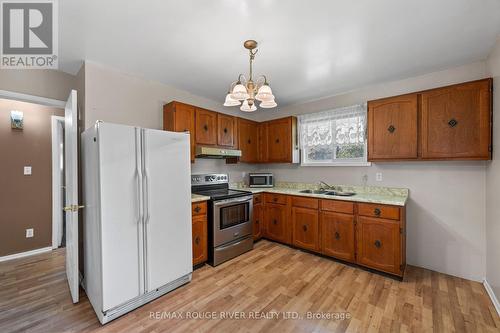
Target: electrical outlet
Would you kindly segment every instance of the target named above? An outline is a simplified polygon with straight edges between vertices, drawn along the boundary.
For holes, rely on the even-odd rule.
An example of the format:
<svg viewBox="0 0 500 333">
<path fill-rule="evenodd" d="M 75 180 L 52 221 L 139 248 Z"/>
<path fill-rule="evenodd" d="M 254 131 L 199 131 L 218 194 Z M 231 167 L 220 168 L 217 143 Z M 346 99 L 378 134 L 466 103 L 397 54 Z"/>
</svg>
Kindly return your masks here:
<svg viewBox="0 0 500 333">
<path fill-rule="evenodd" d="M 32 228 L 28 228 L 30 229 L 26 229 L 26 238 L 32 238 L 34 235 L 34 229 Z"/>
<path fill-rule="evenodd" d="M 381 181 L 383 180 L 382 173 L 376 173 L 376 181 L 380 182 Z"/>
<path fill-rule="evenodd" d="M 24 175 L 32 175 L 32 167 L 30 166 L 24 166 Z"/>
</svg>

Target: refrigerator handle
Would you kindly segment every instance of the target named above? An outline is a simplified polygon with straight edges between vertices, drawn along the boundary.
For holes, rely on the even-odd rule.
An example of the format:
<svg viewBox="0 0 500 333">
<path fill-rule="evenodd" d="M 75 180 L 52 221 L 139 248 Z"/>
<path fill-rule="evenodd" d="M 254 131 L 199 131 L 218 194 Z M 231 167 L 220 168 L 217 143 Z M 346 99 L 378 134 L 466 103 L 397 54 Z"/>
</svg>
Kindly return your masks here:
<svg viewBox="0 0 500 333">
<path fill-rule="evenodd" d="M 141 225 L 143 218 L 143 204 L 141 198 L 141 194 L 143 187 L 142 163 L 142 162 L 141 158 L 137 158 L 136 163 L 135 177 L 137 178 L 137 186 L 138 186 L 137 190 L 138 212 L 138 218 L 137 223 Z M 140 137 L 136 137 L 136 151 L 137 153 L 141 151 L 142 150 Z"/>
<path fill-rule="evenodd" d="M 145 218 L 144 220 L 144 224 L 149 224 L 150 217 L 149 200 L 149 184 L 150 186 L 148 171 L 146 163 L 147 155 L 145 130 L 141 128 L 142 134 L 142 144 L 143 164 L 142 166 L 144 171 L 143 175 L 144 179 L 144 214 Z"/>
</svg>

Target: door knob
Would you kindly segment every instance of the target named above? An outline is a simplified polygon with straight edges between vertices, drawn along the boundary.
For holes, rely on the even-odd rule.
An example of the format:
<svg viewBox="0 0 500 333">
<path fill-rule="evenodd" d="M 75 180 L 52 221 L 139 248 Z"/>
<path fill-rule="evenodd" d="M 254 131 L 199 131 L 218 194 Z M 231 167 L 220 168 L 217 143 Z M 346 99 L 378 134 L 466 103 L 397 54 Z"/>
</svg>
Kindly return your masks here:
<svg viewBox="0 0 500 333">
<path fill-rule="evenodd" d="M 70 206 L 65 206 L 63 209 L 63 211 L 67 211 L 76 212 L 80 209 L 84 208 L 86 206 L 82 205 L 68 205 Z"/>
</svg>

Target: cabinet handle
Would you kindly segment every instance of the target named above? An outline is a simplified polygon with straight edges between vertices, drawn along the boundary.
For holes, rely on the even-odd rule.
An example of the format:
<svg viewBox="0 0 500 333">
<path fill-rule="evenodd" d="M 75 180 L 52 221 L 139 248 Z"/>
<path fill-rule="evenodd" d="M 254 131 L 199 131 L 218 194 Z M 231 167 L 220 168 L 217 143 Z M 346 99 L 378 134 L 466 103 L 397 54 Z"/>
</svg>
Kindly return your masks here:
<svg viewBox="0 0 500 333">
<path fill-rule="evenodd" d="M 382 211 L 378 208 L 376 208 L 374 209 L 374 213 L 376 216 L 380 216 L 381 212 Z"/>
<path fill-rule="evenodd" d="M 197 245 L 199 245 L 200 241 L 200 239 L 198 235 L 195 239 L 196 246 Z"/>
<path fill-rule="evenodd" d="M 380 248 L 381 246 L 382 245 L 380 240 L 376 240 L 374 243 L 375 247 Z"/>
<path fill-rule="evenodd" d="M 303 225 L 302 227 L 304 232 L 308 231 L 307 230 L 307 225 Z"/>
<path fill-rule="evenodd" d="M 274 226 L 275 225 L 277 224 L 277 220 L 275 218 L 273 221 Z"/>
<path fill-rule="evenodd" d="M 255 224 L 259 224 L 259 220 L 254 221 L 257 223 Z"/>
<path fill-rule="evenodd" d="M 201 208 L 198 206 L 197 205 L 194 209 L 194 210 L 196 213 L 200 212 Z"/>
<path fill-rule="evenodd" d="M 448 124 L 451 128 L 455 127 L 458 123 L 459 122 L 455 119 L 453 118 L 449 120 Z"/>
<path fill-rule="evenodd" d="M 225 133 L 229 132 L 228 131 L 227 128 L 224 128 L 223 131 Z"/>
<path fill-rule="evenodd" d="M 387 130 L 391 133 L 395 133 L 393 132 L 397 129 L 392 125 L 390 125 Z"/>
<path fill-rule="evenodd" d="M 340 234 L 337 232 L 335 232 L 335 239 L 338 240 L 340 239 Z"/>
<path fill-rule="evenodd" d="M 205 124 L 203 128 L 204 128 L 205 131 L 208 131 L 208 125 Z"/>
<path fill-rule="evenodd" d="M 277 202 L 278 200 L 277 196 L 276 198 L 275 196 L 273 199 L 274 202 Z"/>
<path fill-rule="evenodd" d="M 248 144 L 251 144 L 251 140 L 249 138 L 247 141 Z"/>
<path fill-rule="evenodd" d="M 275 141 L 277 143 L 281 142 L 280 141 L 278 137 Z"/>
</svg>

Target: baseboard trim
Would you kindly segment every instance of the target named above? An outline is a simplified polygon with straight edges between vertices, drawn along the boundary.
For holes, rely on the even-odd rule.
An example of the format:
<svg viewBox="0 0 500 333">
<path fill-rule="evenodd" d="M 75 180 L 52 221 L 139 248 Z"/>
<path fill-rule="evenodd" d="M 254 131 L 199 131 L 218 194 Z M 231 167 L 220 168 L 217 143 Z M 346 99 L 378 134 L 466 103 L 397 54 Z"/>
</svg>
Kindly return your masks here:
<svg viewBox="0 0 500 333">
<path fill-rule="evenodd" d="M 52 251 L 52 246 L 42 248 L 28 251 L 9 255 L 1 257 L 0 258 L 0 262 L 21 258 L 34 255 Z"/>
<path fill-rule="evenodd" d="M 493 290 L 485 278 L 483 281 L 483 285 L 485 288 L 498 314 L 500 317 L 500 304 Z"/>
</svg>

